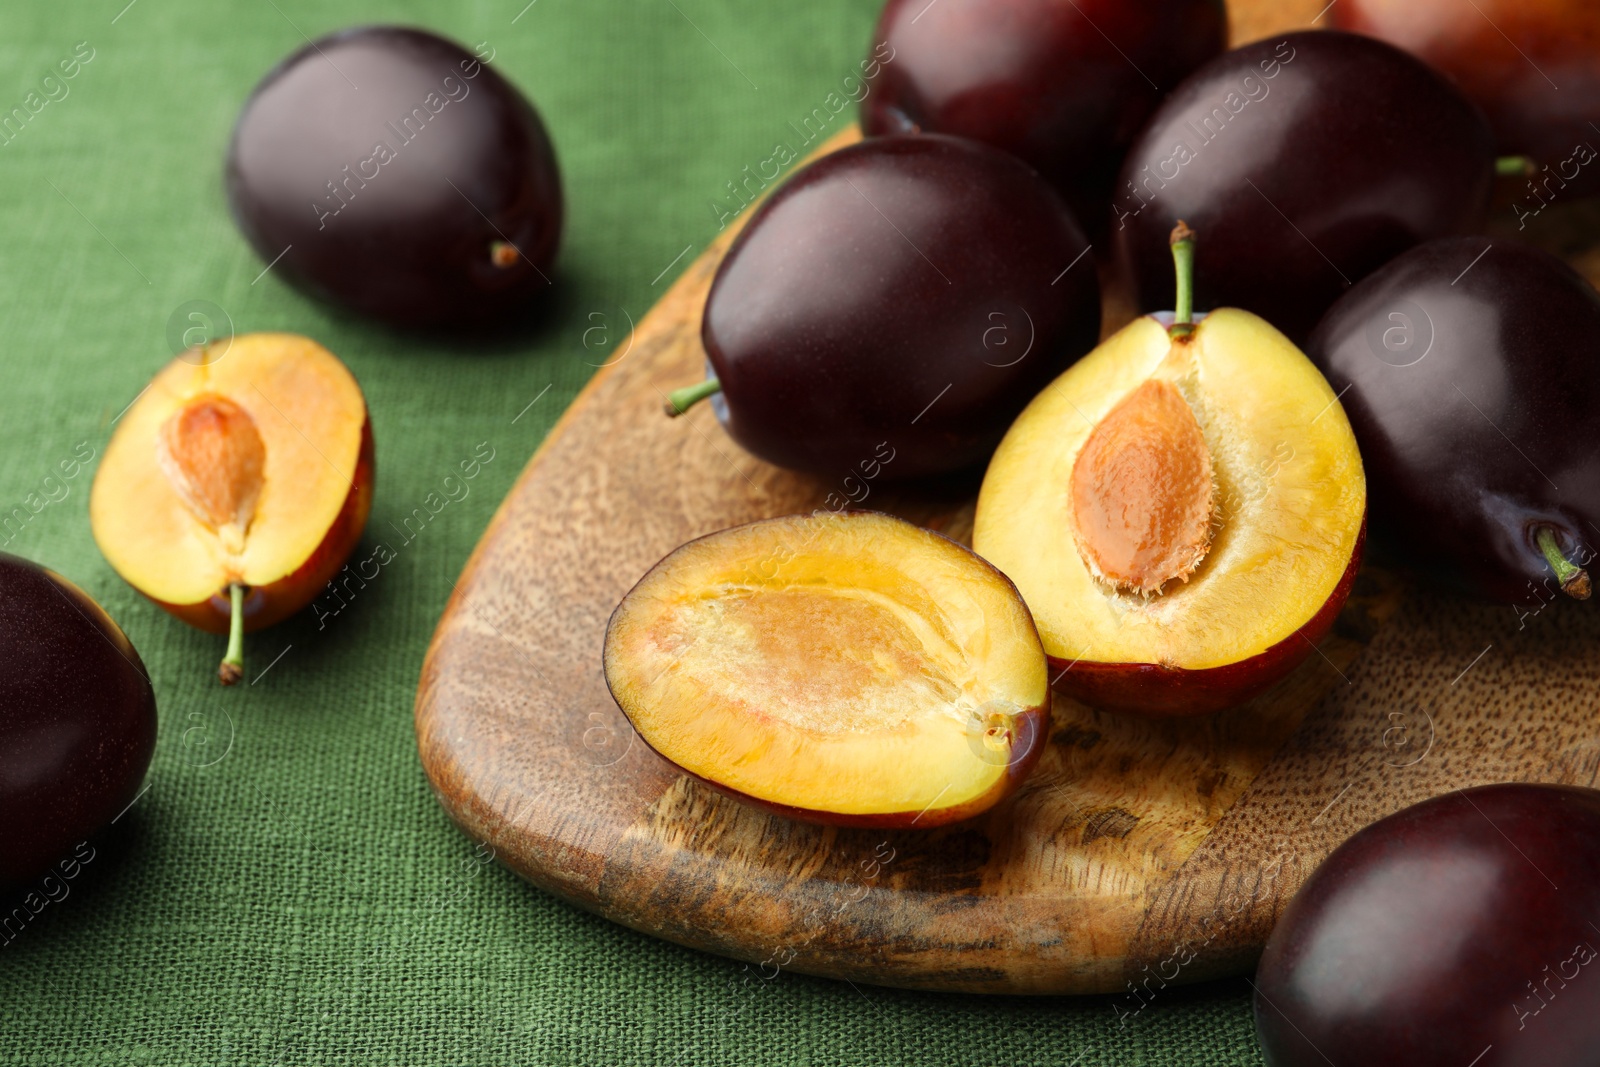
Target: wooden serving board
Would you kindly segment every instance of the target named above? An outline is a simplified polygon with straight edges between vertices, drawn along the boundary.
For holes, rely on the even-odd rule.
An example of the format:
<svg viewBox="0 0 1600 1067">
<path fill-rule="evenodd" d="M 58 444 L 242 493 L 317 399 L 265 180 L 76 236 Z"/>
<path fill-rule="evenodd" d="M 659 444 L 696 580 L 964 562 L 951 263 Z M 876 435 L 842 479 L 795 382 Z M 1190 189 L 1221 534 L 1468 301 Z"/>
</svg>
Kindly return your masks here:
<svg viewBox="0 0 1600 1067">
<path fill-rule="evenodd" d="M 1566 602 L 1487 608 L 1408 588 L 1385 570 L 1369 565 L 1330 637 L 1294 675 L 1251 704 L 1199 721 L 1158 721 L 1104 714 L 1058 697 L 1043 761 L 1019 794 L 976 821 L 932 831 L 883 832 L 818 828 L 767 815 L 722 797 L 673 770 L 637 738 L 609 695 L 600 669 L 603 631 L 615 603 L 654 562 L 685 540 L 741 522 L 820 507 L 837 486 L 773 468 L 747 455 L 725 435 L 707 404 L 670 424 L 661 414 L 664 393 L 701 376 L 700 309 L 718 263 L 738 227 L 732 225 L 682 276 L 565 414 L 505 500 L 462 575 L 428 652 L 416 703 L 416 726 L 423 765 L 442 804 L 466 833 L 490 843 L 501 862 L 544 889 L 638 930 L 761 966 L 903 987 L 987 993 L 1124 992 L 1118 1014 L 1136 1013 L 1159 988 L 1250 968 L 1283 905 L 1323 856 L 1361 826 L 1417 800 L 1460 787 L 1513 779 L 1595 784 L 1600 756 L 1600 607 Z M 971 501 L 917 498 L 874 487 L 862 502 L 965 540 L 971 530 Z M 1236 10 L 1236 37 L 1251 38 L 1309 21 L 1321 4 L 1260 4 Z M 1592 207 L 1547 222 L 1546 235 L 1596 275 L 1600 260 L 1574 232 L 1600 233 Z M 1108 302 L 1108 329 L 1130 317 Z"/>
</svg>

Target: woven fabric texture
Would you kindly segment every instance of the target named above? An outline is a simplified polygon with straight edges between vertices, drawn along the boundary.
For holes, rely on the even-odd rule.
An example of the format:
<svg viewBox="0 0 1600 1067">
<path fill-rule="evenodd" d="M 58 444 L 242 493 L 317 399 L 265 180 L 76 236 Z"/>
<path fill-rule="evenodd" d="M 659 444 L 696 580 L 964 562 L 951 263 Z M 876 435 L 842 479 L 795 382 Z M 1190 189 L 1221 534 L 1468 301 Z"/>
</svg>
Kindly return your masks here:
<svg viewBox="0 0 1600 1067">
<path fill-rule="evenodd" d="M 761 162 L 858 67 L 878 4 L 873 0 L 268 0 L 75 0 L 72 4 L 6 0 L 0 7 L 0 112 L 22 103 L 63 58 L 93 54 L 0 151 L 0 511 L 11 511 L 86 443 L 99 457 L 118 415 L 169 357 L 168 322 L 185 302 L 204 299 L 226 310 L 236 330 L 293 330 L 320 340 L 347 362 L 366 390 L 377 444 L 378 482 L 369 535 L 410 512 L 485 441 L 495 458 L 336 618 L 301 617 L 248 639 L 249 684 L 225 692 L 212 679 L 220 644 L 161 612 L 121 582 L 94 547 L 86 512 L 93 462 L 0 546 L 63 572 L 104 604 L 139 648 L 155 683 L 162 721 L 148 789 L 84 871 L 0 953 L 0 1064 L 448 1064 L 1073 1065 L 1259 1064 L 1243 982 L 1167 991 L 1123 1028 L 1107 999 L 980 999 L 883 990 L 784 974 L 751 990 L 738 964 L 650 939 L 571 908 L 480 858 L 433 801 L 415 751 L 411 703 L 424 651 L 455 578 L 501 497 L 593 368 L 580 339 L 592 313 L 642 312 L 716 232 L 730 182 Z M 485 346 L 387 332 L 305 299 L 263 268 L 230 221 L 219 174 L 232 123 L 255 82 L 281 57 L 332 28 L 377 21 L 417 24 L 493 51 L 493 63 L 536 101 L 556 142 L 570 199 L 557 311 L 542 331 Z"/>
</svg>

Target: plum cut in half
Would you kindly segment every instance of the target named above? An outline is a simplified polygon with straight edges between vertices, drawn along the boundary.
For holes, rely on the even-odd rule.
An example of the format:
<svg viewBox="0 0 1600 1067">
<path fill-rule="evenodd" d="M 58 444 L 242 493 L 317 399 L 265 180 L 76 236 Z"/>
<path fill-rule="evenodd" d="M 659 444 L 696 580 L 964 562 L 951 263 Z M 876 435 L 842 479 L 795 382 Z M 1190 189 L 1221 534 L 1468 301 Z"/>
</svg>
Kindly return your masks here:
<svg viewBox="0 0 1600 1067">
<path fill-rule="evenodd" d="M 1178 312 L 1138 318 L 1061 376 L 1021 413 L 987 469 L 976 510 L 974 548 L 1014 580 L 1033 613 L 1059 690 L 1096 708 L 1170 715 L 1210 712 L 1239 703 L 1267 689 L 1307 656 L 1332 624 L 1353 583 L 1364 538 L 1367 486 L 1354 435 L 1332 389 L 1306 357 L 1266 320 L 1234 308 L 1191 317 L 1186 279 L 1193 238 L 1181 224 L 1174 236 L 1180 278 Z"/>
<path fill-rule="evenodd" d="M 90 492 L 90 521 L 96 541 L 111 566 L 130 584 L 173 615 L 202 630 L 230 634 L 229 651 L 218 674 L 225 685 L 240 679 L 242 633 L 274 624 L 309 604 L 339 570 L 360 537 L 370 510 L 374 475 L 373 441 L 365 401 L 353 376 L 333 354 L 308 338 L 286 333 L 256 333 L 189 350 L 167 365 L 128 409 L 111 440 Z"/>
<path fill-rule="evenodd" d="M 756 521 L 691 541 L 664 558 L 627 594 L 609 621 L 603 665 L 612 694 L 644 740 L 663 758 L 723 793 L 791 818 L 841 825 L 926 828 L 958 821 L 989 809 L 1018 786 L 1041 755 L 1050 703 L 1045 656 L 1027 606 L 1007 577 L 961 545 L 883 513 L 846 511 Z"/>
</svg>

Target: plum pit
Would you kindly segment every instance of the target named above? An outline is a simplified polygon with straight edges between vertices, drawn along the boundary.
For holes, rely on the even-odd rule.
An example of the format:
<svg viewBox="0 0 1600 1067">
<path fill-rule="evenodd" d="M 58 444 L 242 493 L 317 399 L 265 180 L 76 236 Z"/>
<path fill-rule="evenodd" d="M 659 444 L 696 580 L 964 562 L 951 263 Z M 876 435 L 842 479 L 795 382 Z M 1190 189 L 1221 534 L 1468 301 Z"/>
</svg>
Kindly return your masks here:
<svg viewBox="0 0 1600 1067">
<path fill-rule="evenodd" d="M 214 394 L 195 397 L 172 415 L 163 425 L 157 441 L 157 457 L 159 465 L 195 518 L 219 536 L 227 553 L 234 556 L 241 554 L 263 485 L 267 450 L 254 420 L 246 410 L 228 398 Z"/>
<path fill-rule="evenodd" d="M 1151 377 L 1126 395 L 1090 433 L 1072 467 L 1071 491 L 1077 546 L 1092 574 L 1110 586 L 1149 597 L 1172 580 L 1187 581 L 1210 549 L 1215 482 L 1211 457 L 1192 408 L 1172 382 Z"/>
</svg>

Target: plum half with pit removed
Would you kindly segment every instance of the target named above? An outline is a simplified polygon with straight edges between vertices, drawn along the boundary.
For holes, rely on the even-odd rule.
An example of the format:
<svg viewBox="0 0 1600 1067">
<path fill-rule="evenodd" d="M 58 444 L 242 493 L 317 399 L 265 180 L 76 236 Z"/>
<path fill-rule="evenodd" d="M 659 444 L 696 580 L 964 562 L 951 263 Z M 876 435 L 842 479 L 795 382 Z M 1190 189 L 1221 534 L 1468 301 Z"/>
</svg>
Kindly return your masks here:
<svg viewBox="0 0 1600 1067">
<path fill-rule="evenodd" d="M 753 522 L 691 541 L 664 558 L 624 597 L 607 626 L 603 667 L 613 695 L 642 738 L 662 757 L 721 792 L 779 814 L 814 822 L 858 826 L 930 828 L 973 816 L 992 807 L 1017 787 L 1044 750 L 1049 704 L 1045 659 L 1031 617 L 1010 581 L 968 549 L 889 515 L 873 512 L 819 513 Z"/>
</svg>

